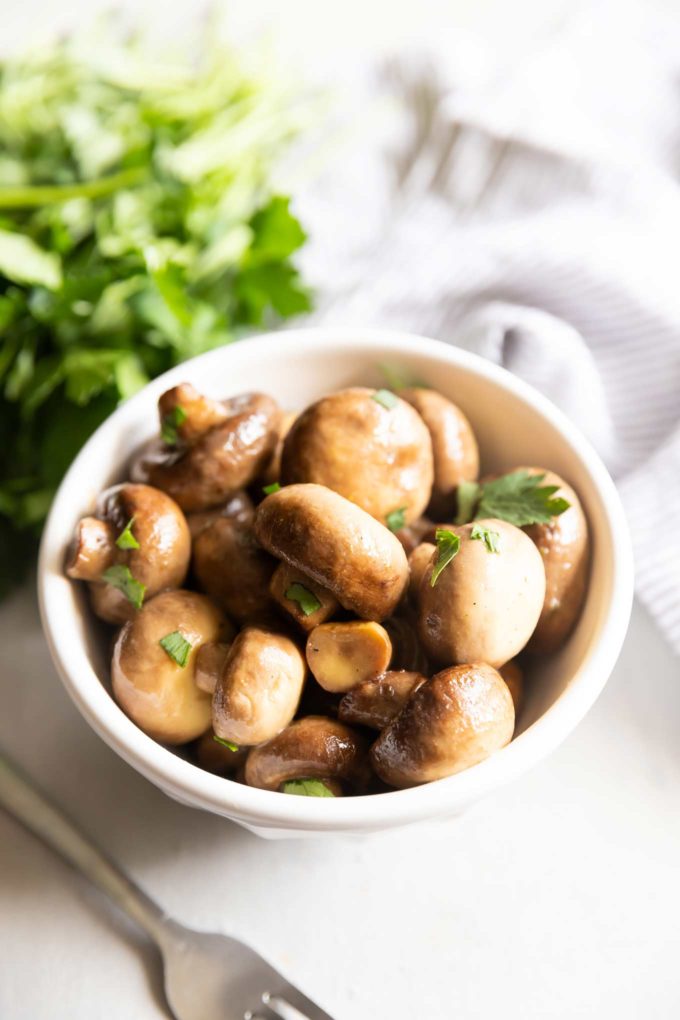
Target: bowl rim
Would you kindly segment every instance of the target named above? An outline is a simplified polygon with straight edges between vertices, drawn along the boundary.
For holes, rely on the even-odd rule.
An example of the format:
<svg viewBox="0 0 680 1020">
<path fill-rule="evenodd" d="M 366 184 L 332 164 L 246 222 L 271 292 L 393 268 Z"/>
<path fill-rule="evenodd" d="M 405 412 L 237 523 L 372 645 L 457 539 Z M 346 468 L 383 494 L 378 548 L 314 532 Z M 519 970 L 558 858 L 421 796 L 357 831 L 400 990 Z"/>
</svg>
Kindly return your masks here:
<svg viewBox="0 0 680 1020">
<path fill-rule="evenodd" d="M 85 719 L 106 743 L 137 770 L 178 800 L 257 827 L 306 831 L 350 832 L 391 828 L 458 811 L 472 801 L 520 775 L 558 746 L 583 718 L 602 691 L 621 650 L 631 611 L 633 592 L 633 555 L 627 523 L 618 493 L 604 465 L 591 444 L 548 398 L 503 368 L 472 353 L 443 342 L 407 332 L 382 328 L 300 327 L 270 332 L 199 355 L 159 376 L 113 412 L 86 442 L 61 482 L 43 532 L 38 565 L 38 591 L 41 620 L 51 655 L 65 688 Z M 320 347 L 362 351 L 373 346 L 388 347 L 395 354 L 423 355 L 456 365 L 508 391 L 549 421 L 589 475 L 601 498 L 612 564 L 611 598 L 596 626 L 595 635 L 568 687 L 540 718 L 504 748 L 477 766 L 447 778 L 406 790 L 339 799 L 290 797 L 249 787 L 206 772 L 150 738 L 123 713 L 91 667 L 78 671 L 70 663 L 70 648 L 58 625 L 61 614 L 73 612 L 61 603 L 58 583 L 64 577 L 52 567 L 63 560 L 60 518 L 72 502 L 71 486 L 95 452 L 103 434 L 118 430 L 137 413 L 138 406 L 182 379 L 189 365 L 230 359 L 266 357 L 272 347 L 278 357 Z"/>
</svg>

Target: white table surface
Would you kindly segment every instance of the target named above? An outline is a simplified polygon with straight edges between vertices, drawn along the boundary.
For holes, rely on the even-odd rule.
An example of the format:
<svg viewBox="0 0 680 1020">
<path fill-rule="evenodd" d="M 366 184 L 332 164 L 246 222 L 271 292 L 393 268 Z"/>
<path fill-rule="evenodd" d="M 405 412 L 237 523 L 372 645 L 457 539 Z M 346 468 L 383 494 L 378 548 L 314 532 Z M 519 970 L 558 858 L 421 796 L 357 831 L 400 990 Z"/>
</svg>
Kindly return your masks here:
<svg viewBox="0 0 680 1020">
<path fill-rule="evenodd" d="M 1 607 L 0 628 L 3 667 L 0 744 L 170 912 L 193 927 L 230 932 L 249 941 L 321 1000 L 338 1020 L 574 1020 L 670 1020 L 680 1015 L 680 744 L 680 668 L 643 611 L 637 607 L 622 658 L 600 701 L 564 746 L 529 775 L 491 797 L 461 819 L 363 840 L 266 842 L 225 821 L 176 804 L 128 767 L 91 732 L 65 695 L 50 662 L 29 588 Z M 103 899 L 0 811 L 0 1017 L 4 1020 L 143 1020 L 164 1016 L 154 952 Z"/>
</svg>

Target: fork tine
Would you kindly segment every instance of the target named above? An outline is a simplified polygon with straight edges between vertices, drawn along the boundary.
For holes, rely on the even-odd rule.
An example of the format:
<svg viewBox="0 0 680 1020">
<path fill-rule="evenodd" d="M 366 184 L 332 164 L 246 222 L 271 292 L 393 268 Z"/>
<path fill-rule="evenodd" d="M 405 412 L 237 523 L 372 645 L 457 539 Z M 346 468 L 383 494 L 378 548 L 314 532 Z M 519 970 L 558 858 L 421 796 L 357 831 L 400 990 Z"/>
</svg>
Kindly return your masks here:
<svg viewBox="0 0 680 1020">
<path fill-rule="evenodd" d="M 276 994 L 264 993 L 263 1002 L 282 1020 L 333 1020 L 333 1018 L 296 988 L 288 984 Z"/>
</svg>

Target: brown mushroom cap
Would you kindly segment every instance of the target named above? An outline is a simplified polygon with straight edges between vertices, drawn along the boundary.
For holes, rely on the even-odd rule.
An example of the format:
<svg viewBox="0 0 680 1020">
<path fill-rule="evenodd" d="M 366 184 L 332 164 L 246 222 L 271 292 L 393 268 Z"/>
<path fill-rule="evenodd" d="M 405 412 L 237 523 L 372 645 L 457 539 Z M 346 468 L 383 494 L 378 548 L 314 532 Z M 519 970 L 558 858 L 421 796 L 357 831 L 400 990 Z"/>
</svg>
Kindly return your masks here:
<svg viewBox="0 0 680 1020">
<path fill-rule="evenodd" d="M 440 573 L 435 586 L 431 585 L 432 571 L 436 562 L 435 553 L 422 578 L 418 595 L 418 632 L 425 651 L 435 662 L 460 664 L 482 661 L 496 667 L 510 660 L 526 645 L 539 619 L 545 594 L 545 575 L 541 558 L 533 544 L 521 530 L 504 521 L 489 519 L 450 529 L 460 537 L 460 549 L 455 557 Z M 472 538 L 472 530 L 481 526 L 496 533 L 499 552 L 491 552 L 484 541 Z"/>
<path fill-rule="evenodd" d="M 269 462 L 262 476 L 262 481 L 263 485 L 271 484 L 279 481 L 281 472 L 281 459 L 285 440 L 297 416 L 297 412 L 288 412 L 284 411 L 280 413 L 278 429 L 278 437 L 276 446 Z"/>
<path fill-rule="evenodd" d="M 341 721 L 351 724 L 366 726 L 380 731 L 399 714 L 412 694 L 426 681 L 426 677 L 417 672 L 404 670 L 388 670 L 365 680 L 346 693 L 340 702 L 338 716 Z"/>
<path fill-rule="evenodd" d="M 303 655 L 293 641 L 285 635 L 257 627 L 248 627 L 241 631 L 231 646 L 222 675 L 217 684 L 213 697 L 212 718 L 214 731 L 220 737 L 240 745 L 252 746 L 273 738 L 293 719 L 299 702 L 306 674 L 306 665 Z"/>
<path fill-rule="evenodd" d="M 586 594 L 590 548 L 588 525 L 579 499 L 575 491 L 556 474 L 542 469 L 525 467 L 514 469 L 545 474 L 544 485 L 558 485 L 558 492 L 554 495 L 566 499 L 571 506 L 548 524 L 534 524 L 523 529 L 536 546 L 542 558 L 546 577 L 545 600 L 539 621 L 527 648 L 533 653 L 548 654 L 558 649 L 570 634 L 580 614 Z"/>
<path fill-rule="evenodd" d="M 223 503 L 228 496 L 251 483 L 262 471 L 271 457 L 277 441 L 279 410 L 275 402 L 264 394 L 251 393 L 237 396 L 223 402 L 224 420 L 214 423 L 214 415 L 201 415 L 199 424 L 195 428 L 190 415 L 192 405 L 186 408 L 187 418 L 177 429 L 179 443 L 172 447 L 159 440 L 146 447 L 133 463 L 131 472 L 134 480 L 148 482 L 169 493 L 186 512 L 205 510 Z M 191 442 L 182 443 L 182 430 L 190 436 Z M 211 423 L 206 431 L 200 431 L 206 420 Z M 158 403 L 163 408 L 165 394 Z"/>
<path fill-rule="evenodd" d="M 198 583 L 231 617 L 240 622 L 248 621 L 270 609 L 271 603 L 269 588 L 276 565 L 276 560 L 263 550 L 256 540 L 250 522 L 231 517 L 220 516 L 208 525 L 196 536 L 193 546 L 193 569 Z"/>
<path fill-rule="evenodd" d="M 207 642 L 199 648 L 196 656 L 194 672 L 194 680 L 199 689 L 209 694 L 213 695 L 218 682 L 222 676 L 229 653 L 234 634 L 228 632 L 222 635 L 226 640 L 218 642 Z"/>
<path fill-rule="evenodd" d="M 121 630 L 115 643 L 112 661 L 112 682 L 114 696 L 121 707 L 142 730 L 155 739 L 168 744 L 181 744 L 197 738 L 209 729 L 211 720 L 211 700 L 209 695 L 199 689 L 194 680 L 194 666 L 197 653 L 202 643 L 218 641 L 222 633 L 223 617 L 215 605 L 205 596 L 184 590 L 162 592 L 149 600 Z M 182 668 L 160 645 L 160 640 L 177 631 L 192 645 L 186 663 Z"/>
<path fill-rule="evenodd" d="M 497 669 L 509 689 L 512 698 L 516 717 L 518 716 L 524 700 L 524 673 L 517 661 L 512 660 Z"/>
<path fill-rule="evenodd" d="M 383 731 L 371 749 L 371 759 L 375 772 L 387 783 L 400 789 L 452 775 L 482 761 L 511 741 L 514 729 L 514 709 L 509 690 L 497 671 L 484 663 L 473 663 L 444 669 L 418 688 L 401 711 Z"/>
<path fill-rule="evenodd" d="M 461 481 L 476 480 L 479 470 L 479 455 L 477 443 L 470 422 L 457 406 L 441 394 L 431 389 L 415 387 L 400 390 L 399 395 L 416 409 L 425 422 L 431 436 L 434 462 L 434 477 L 430 510 L 435 517 L 450 515 L 455 508 L 455 492 Z"/>
<path fill-rule="evenodd" d="M 186 577 L 190 554 L 190 534 L 186 520 L 178 505 L 165 493 L 148 485 L 125 483 L 106 489 L 99 497 L 95 518 L 89 517 L 80 522 L 67 571 L 69 576 L 93 581 L 90 590 L 94 612 L 109 623 L 120 624 L 134 617 L 136 609 L 121 591 L 100 579 L 104 570 L 118 564 L 127 566 L 134 579 L 146 586 L 145 599 L 149 599 L 162 590 L 180 587 Z M 115 543 L 130 521 L 132 534 L 139 548 L 119 549 Z"/>
<path fill-rule="evenodd" d="M 410 572 L 409 591 L 409 603 L 417 605 L 418 596 L 423 578 L 431 565 L 432 559 L 437 551 L 436 545 L 432 542 L 423 542 L 414 549 L 409 556 L 408 562 Z"/>
<path fill-rule="evenodd" d="M 404 507 L 406 525 L 420 516 L 430 500 L 433 474 L 432 446 L 428 430 L 420 417 L 408 403 L 391 394 L 395 406 L 386 407 L 375 398 L 377 390 L 356 387 L 328 395 L 310 406 L 296 419 L 285 440 L 281 462 L 281 483 L 317 483 L 332 489 L 361 507 L 383 524 L 392 511 Z"/>
<path fill-rule="evenodd" d="M 367 761 L 368 744 L 361 735 L 344 724 L 332 719 L 318 716 L 308 716 L 294 722 L 274 738 L 251 751 L 246 762 L 245 778 L 248 785 L 262 789 L 276 791 L 288 780 L 302 779 L 339 780 L 359 789 L 365 787 L 371 777 Z"/>
<path fill-rule="evenodd" d="M 256 510 L 254 528 L 256 536 L 265 549 L 304 572 L 319 584 L 333 593 L 343 607 L 366 619 L 382 620 L 392 614 L 402 596 L 408 581 L 408 566 L 403 549 L 394 535 L 359 507 L 335 492 L 321 485 L 301 484 L 288 486 L 268 496 Z"/>
</svg>

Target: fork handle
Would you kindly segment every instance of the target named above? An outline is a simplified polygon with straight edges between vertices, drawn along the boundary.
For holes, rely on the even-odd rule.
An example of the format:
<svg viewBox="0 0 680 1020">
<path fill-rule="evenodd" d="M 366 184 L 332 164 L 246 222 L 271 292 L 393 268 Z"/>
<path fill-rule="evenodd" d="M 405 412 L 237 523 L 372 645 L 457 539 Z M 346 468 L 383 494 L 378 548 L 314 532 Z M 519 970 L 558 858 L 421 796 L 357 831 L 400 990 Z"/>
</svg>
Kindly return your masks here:
<svg viewBox="0 0 680 1020">
<path fill-rule="evenodd" d="M 45 844 L 86 877 L 106 895 L 156 942 L 160 943 L 166 933 L 167 915 L 102 853 L 74 824 L 51 803 L 13 763 L 0 753 L 0 807 L 4 808 Z"/>
</svg>

